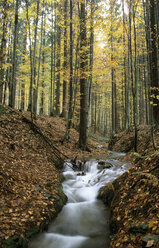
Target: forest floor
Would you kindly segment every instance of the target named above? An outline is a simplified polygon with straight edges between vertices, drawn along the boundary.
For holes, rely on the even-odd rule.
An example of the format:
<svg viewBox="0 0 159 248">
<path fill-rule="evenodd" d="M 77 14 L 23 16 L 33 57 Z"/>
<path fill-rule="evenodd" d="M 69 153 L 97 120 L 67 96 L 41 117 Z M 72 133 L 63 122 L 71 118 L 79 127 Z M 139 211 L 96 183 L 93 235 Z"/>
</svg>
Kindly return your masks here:
<svg viewBox="0 0 159 248">
<path fill-rule="evenodd" d="M 6 239 L 5 247 L 15 247 L 9 245 L 15 242 L 24 248 L 28 246 L 23 239 L 14 238 L 19 237 L 29 239 L 34 234 L 45 229 L 50 221 L 55 217 L 66 201 L 66 198 L 62 192 L 60 178 L 60 170 L 55 167 L 57 160 L 55 152 L 46 142 L 43 137 L 38 133 L 36 128 L 26 121 L 31 118 L 29 113 L 23 113 L 5 106 L 0 105 L 0 247 L 2 247 L 2 241 Z M 149 126 L 139 127 L 139 136 L 138 153 L 134 153 L 133 146 L 134 134 L 133 129 L 116 134 L 109 148 L 113 150 L 128 153 L 122 160 L 132 162 L 133 166 L 125 173 L 108 186 L 101 190 L 100 194 L 104 201 L 107 197 L 106 192 L 113 193 L 114 197 L 111 203 L 112 214 L 111 225 L 112 233 L 111 248 L 122 248 L 159 247 L 159 199 L 158 195 L 159 189 L 159 151 L 154 151 L 151 140 L 151 132 Z M 97 148 L 98 142 L 90 140 L 88 146 L 91 152 L 82 152 L 78 147 L 78 132 L 73 129 L 70 130 L 70 140 L 62 142 L 65 132 L 66 125 L 65 121 L 61 118 L 56 117 L 38 116 L 35 123 L 39 126 L 41 131 L 48 139 L 52 145 L 56 147 L 58 152 L 63 158 L 77 159 L 85 161 L 91 158 L 103 158 L 107 156 L 107 152 L 101 149 Z M 159 145 L 159 133 L 155 133 L 156 141 Z M 11 240 L 9 237 L 15 237 Z"/>
<path fill-rule="evenodd" d="M 55 167 L 58 160 L 55 154 L 55 150 L 50 147 L 34 126 L 33 126 L 26 120 L 31 118 L 29 113 L 23 113 L 5 106 L 0 105 L 0 247 L 2 247 L 2 243 L 5 239 L 5 248 L 9 247 L 27 247 L 27 240 L 37 232 L 44 230 L 48 224 L 58 213 L 66 201 L 66 198 L 62 191 L 60 179 L 60 170 Z M 70 140 L 62 142 L 65 132 L 66 125 L 65 121 L 61 118 L 56 117 L 38 116 L 36 122 L 42 132 L 48 139 L 51 144 L 57 148 L 56 152 L 64 159 L 68 158 L 73 159 L 78 159 L 84 161 L 90 158 L 104 157 L 107 153 L 101 149 L 97 148 L 97 143 L 89 141 L 88 146 L 91 152 L 82 152 L 78 147 L 78 132 L 73 129 L 70 130 Z"/>
<path fill-rule="evenodd" d="M 114 151 L 127 152 L 126 156 L 121 159 L 132 163 L 132 167 L 126 172 L 114 181 L 113 183 L 109 184 L 100 191 L 100 197 L 105 202 L 111 206 L 111 224 L 112 238 L 110 247 L 115 248 L 129 248 L 152 247 L 159 248 L 159 151 L 155 151 L 152 144 L 151 131 L 150 126 L 140 126 L 138 129 L 138 153 L 134 153 L 134 133 L 133 129 L 116 134 L 108 147 Z M 156 143 L 159 144 L 159 132 L 155 132 Z M 114 197 L 109 199 L 110 194 Z"/>
</svg>

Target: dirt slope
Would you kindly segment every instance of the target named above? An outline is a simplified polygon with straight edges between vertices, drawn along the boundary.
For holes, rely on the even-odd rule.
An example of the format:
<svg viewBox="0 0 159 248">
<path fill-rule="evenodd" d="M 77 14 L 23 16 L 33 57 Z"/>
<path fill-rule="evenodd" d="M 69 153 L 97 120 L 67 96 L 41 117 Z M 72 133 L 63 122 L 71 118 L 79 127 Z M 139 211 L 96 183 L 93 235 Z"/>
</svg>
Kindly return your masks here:
<svg viewBox="0 0 159 248">
<path fill-rule="evenodd" d="M 110 225 L 112 232 L 112 239 L 110 247 L 129 248 L 152 247 L 159 248 L 159 152 L 154 150 L 152 145 L 150 131 L 150 127 L 142 127 L 139 132 L 139 150 L 140 154 L 134 154 L 133 147 L 133 132 L 127 133 L 126 131 L 116 135 L 114 142 L 115 143 L 110 145 L 113 150 L 122 151 L 129 151 L 125 158 L 133 163 L 133 166 L 128 171 L 118 178 L 112 183 L 101 189 L 99 197 L 107 204 L 111 206 L 112 217 Z M 156 133 L 156 140 L 158 140 L 158 133 Z"/>
<path fill-rule="evenodd" d="M 66 201 L 66 197 L 63 193 L 60 181 L 60 171 L 56 169 L 55 164 L 57 162 L 57 158 L 51 148 L 29 123 L 27 123 L 25 118 L 30 118 L 30 113 L 22 113 L 16 110 L 0 105 L 0 248 L 4 239 L 5 241 L 5 248 L 27 247 L 27 242 L 30 237 L 37 232 L 41 231 L 46 228 L 50 220 L 53 219 Z M 36 123 L 54 146 L 56 146 L 60 152 L 64 154 L 63 158 L 67 157 L 72 158 L 87 159 L 87 157 L 99 155 L 101 151 L 90 144 L 89 147 L 93 153 L 83 152 L 78 149 L 78 134 L 73 128 L 71 131 L 71 138 L 68 142 L 61 143 L 65 132 L 65 126 L 66 124 L 62 118 L 50 118 L 46 116 L 38 117 Z"/>
</svg>

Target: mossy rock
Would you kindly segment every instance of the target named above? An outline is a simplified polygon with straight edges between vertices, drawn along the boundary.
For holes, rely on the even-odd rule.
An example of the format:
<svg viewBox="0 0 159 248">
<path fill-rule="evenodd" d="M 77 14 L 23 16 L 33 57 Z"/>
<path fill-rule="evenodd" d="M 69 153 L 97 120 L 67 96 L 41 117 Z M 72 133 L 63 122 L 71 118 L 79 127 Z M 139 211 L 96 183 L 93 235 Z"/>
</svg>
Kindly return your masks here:
<svg viewBox="0 0 159 248">
<path fill-rule="evenodd" d="M 67 201 L 67 196 L 64 194 L 62 186 L 61 185 L 57 188 L 58 192 L 58 195 L 55 202 L 55 207 L 57 212 L 59 212 L 66 203 Z"/>
<path fill-rule="evenodd" d="M 60 184 L 61 183 L 65 181 L 65 178 L 63 174 L 61 174 L 58 179 L 59 179 Z"/>
<path fill-rule="evenodd" d="M 32 237 L 39 233 L 40 230 L 38 226 L 33 226 L 35 227 L 31 228 L 31 230 L 26 233 L 26 237 L 30 239 Z"/>
<path fill-rule="evenodd" d="M 27 248 L 28 246 L 28 242 L 27 240 L 22 238 L 23 237 L 13 236 L 15 237 L 10 237 L 6 240 L 5 240 L 3 244 L 3 248 Z"/>
</svg>

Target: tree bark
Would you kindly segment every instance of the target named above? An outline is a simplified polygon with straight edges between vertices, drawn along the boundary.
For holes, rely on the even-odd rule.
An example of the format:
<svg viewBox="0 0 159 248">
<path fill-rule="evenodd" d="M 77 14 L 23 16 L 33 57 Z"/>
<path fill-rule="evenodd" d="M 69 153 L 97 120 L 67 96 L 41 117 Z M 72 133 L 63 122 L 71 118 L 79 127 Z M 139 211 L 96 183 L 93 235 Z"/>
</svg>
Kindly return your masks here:
<svg viewBox="0 0 159 248">
<path fill-rule="evenodd" d="M 3 86 L 5 82 L 4 75 L 5 77 L 5 71 L 4 67 L 6 55 L 6 45 L 7 41 L 6 40 L 7 30 L 8 14 L 8 10 L 9 4 L 8 6 L 8 1 L 6 1 L 8 0 L 4 1 L 3 10 L 3 17 L 2 36 L 0 51 L 0 103 L 2 103 L 3 95 Z"/>
<path fill-rule="evenodd" d="M 87 70 L 87 52 L 86 50 L 87 46 L 86 27 L 86 22 L 85 5 L 85 1 L 81 3 L 80 23 L 80 39 L 81 37 L 80 44 L 80 50 L 81 48 L 80 55 L 80 124 L 79 128 L 80 132 L 79 137 L 79 146 L 82 150 L 86 150 L 87 148 L 87 123 L 88 119 L 87 112 Z"/>
<path fill-rule="evenodd" d="M 12 70 L 12 76 L 11 87 L 9 106 L 13 108 L 15 107 L 15 102 L 16 86 L 16 77 L 17 61 L 17 51 L 18 35 L 18 16 L 19 4 L 19 0 L 16 0 L 15 13 L 14 30 L 14 38 L 13 49 L 13 53 Z"/>
<path fill-rule="evenodd" d="M 155 13 L 156 13 L 155 10 L 157 6 L 157 1 L 151 0 L 150 1 L 150 14 L 151 32 L 151 96 L 153 107 L 152 105 L 153 111 L 153 115 L 154 125 L 157 130 L 159 127 L 159 98 L 158 100 L 159 93 L 159 89 L 158 70 L 158 59 L 157 40 L 157 19 Z"/>
<path fill-rule="evenodd" d="M 68 40 L 67 33 L 67 10 L 68 0 L 65 0 L 64 5 L 64 60 L 63 67 L 64 71 L 63 88 L 63 99 L 62 110 L 62 114 L 61 114 L 66 120 L 67 112 L 67 78 L 66 78 L 68 66 L 67 67 L 68 62 L 67 55 L 67 38 Z M 72 29 L 72 1 L 70 1 L 70 52 L 72 52 Z M 71 73 L 71 66 L 70 68 L 70 75 Z M 71 59 L 72 61 L 72 57 L 70 57 L 70 61 Z M 70 81 L 71 79 L 71 74 L 70 76 Z M 71 61 L 70 62 L 71 65 Z"/>
<path fill-rule="evenodd" d="M 61 30 L 60 21 L 61 17 L 60 19 L 61 8 L 59 4 L 57 10 L 58 11 L 57 16 L 57 23 L 56 27 L 57 33 L 57 47 L 56 52 L 57 50 L 56 65 L 56 79 L 55 100 L 56 115 L 60 115 L 60 87 L 61 71 Z"/>
</svg>

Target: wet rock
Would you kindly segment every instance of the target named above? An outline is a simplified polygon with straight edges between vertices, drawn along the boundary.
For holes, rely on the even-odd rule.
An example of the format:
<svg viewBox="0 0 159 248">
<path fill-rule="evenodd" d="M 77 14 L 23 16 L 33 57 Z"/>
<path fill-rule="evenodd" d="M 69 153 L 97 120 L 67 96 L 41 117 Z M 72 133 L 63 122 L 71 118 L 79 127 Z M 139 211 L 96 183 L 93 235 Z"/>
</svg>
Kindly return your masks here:
<svg viewBox="0 0 159 248">
<path fill-rule="evenodd" d="M 86 174 L 84 171 L 80 173 L 77 173 L 77 176 L 85 176 Z"/>
<path fill-rule="evenodd" d="M 58 187 L 57 189 L 58 191 L 58 195 L 55 202 L 55 208 L 57 212 L 57 213 L 61 211 L 62 207 L 66 204 L 67 200 L 67 196 L 64 194 L 63 189 L 62 187 Z"/>
<path fill-rule="evenodd" d="M 64 178 L 65 180 L 74 179 L 76 178 L 74 174 L 75 173 L 73 173 L 69 171 L 68 172 L 64 172 Z"/>
<path fill-rule="evenodd" d="M 84 162 L 83 162 L 80 160 L 76 160 L 73 165 L 74 168 L 78 170 L 84 170 Z"/>
<path fill-rule="evenodd" d="M 65 178 L 63 174 L 62 173 L 59 177 L 59 180 L 61 183 L 65 181 Z"/>
<path fill-rule="evenodd" d="M 100 169 L 108 169 L 112 167 L 112 164 L 110 162 L 102 160 L 100 160 L 99 159 L 97 168 Z"/>
<path fill-rule="evenodd" d="M 114 196 L 114 187 L 112 183 L 108 183 L 107 185 L 101 188 L 98 195 L 98 199 L 101 199 L 104 203 L 105 204 L 110 207 L 112 201 Z"/>
</svg>

